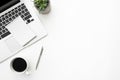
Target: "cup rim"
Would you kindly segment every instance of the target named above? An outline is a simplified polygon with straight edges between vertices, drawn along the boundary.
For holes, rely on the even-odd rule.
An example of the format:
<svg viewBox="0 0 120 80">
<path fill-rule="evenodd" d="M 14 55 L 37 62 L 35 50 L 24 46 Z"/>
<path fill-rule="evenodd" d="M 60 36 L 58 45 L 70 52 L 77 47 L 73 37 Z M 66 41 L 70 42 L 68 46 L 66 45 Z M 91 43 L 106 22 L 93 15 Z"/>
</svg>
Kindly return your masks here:
<svg viewBox="0 0 120 80">
<path fill-rule="evenodd" d="M 10 62 L 10 66 L 11 70 L 17 73 L 24 73 L 28 70 L 28 66 L 29 64 L 27 59 L 21 57 L 17 57 L 11 60 L 13 61 Z M 25 70 L 20 72 L 16 71 L 13 67 L 12 65 L 14 60 L 18 58 L 22 58 L 21 59 L 25 60 L 25 61 L 27 65 Z"/>
</svg>

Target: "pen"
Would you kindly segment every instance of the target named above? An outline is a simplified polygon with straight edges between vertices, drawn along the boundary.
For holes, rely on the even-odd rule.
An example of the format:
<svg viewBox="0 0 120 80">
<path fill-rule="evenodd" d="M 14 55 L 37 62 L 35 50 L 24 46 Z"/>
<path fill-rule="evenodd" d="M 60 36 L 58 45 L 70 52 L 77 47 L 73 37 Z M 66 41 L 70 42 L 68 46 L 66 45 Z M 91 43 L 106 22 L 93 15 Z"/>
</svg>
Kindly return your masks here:
<svg viewBox="0 0 120 80">
<path fill-rule="evenodd" d="M 42 46 L 41 51 L 38 58 L 36 65 L 36 70 L 37 70 L 40 60 L 41 57 L 44 49 Z"/>
</svg>

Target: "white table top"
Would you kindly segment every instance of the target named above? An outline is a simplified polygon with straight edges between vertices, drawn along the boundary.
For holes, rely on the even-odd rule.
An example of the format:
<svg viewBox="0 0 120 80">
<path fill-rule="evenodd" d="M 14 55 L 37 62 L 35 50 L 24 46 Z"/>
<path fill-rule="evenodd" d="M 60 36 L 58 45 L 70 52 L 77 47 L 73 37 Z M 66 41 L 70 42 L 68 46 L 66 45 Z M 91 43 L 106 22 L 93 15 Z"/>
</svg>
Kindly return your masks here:
<svg viewBox="0 0 120 80">
<path fill-rule="evenodd" d="M 33 57 L 33 53 L 38 54 L 41 47 L 43 45 L 45 49 L 39 65 L 38 70 L 34 72 L 30 75 L 29 76 L 21 75 L 17 75 L 12 72 L 9 67 L 9 64 L 10 60 L 9 60 L 4 63 L 0 65 L 0 79 L 3 80 L 120 80 L 120 4 L 120 0 L 51 0 L 52 12 L 48 15 L 41 15 L 39 16 L 41 21 L 45 27 L 48 32 L 49 36 L 44 39 L 41 42 L 37 43 L 22 53 L 17 55 L 18 56 L 24 56 L 26 52 L 28 55 L 24 57 L 28 57 L 34 65 L 36 58 Z"/>
</svg>

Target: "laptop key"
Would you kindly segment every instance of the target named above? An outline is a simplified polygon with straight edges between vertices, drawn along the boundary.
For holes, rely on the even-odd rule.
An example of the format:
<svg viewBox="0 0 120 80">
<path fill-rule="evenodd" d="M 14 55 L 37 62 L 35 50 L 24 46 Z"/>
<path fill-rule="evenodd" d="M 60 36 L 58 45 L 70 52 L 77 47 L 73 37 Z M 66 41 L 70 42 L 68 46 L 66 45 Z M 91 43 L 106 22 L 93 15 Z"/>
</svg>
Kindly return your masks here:
<svg viewBox="0 0 120 80">
<path fill-rule="evenodd" d="M 7 19 L 10 21 L 12 21 L 12 18 Z"/>
<path fill-rule="evenodd" d="M 4 33 L 7 31 L 3 30 L 1 31 Z"/>
<path fill-rule="evenodd" d="M 3 30 L 1 25 L 0 30 L 1 32 Z"/>
<path fill-rule="evenodd" d="M 2 33 L 3 32 L 0 32 L 0 36 Z"/>
<path fill-rule="evenodd" d="M 26 12 L 22 11 L 23 14 Z"/>
<path fill-rule="evenodd" d="M 22 18 L 24 18 L 24 15 L 21 15 Z"/>
<path fill-rule="evenodd" d="M 5 29 L 5 27 L 3 26 L 0 28 Z"/>
<path fill-rule="evenodd" d="M 25 21 L 26 20 L 32 17 L 31 15 L 27 15 L 29 16 L 25 17 Z"/>
<path fill-rule="evenodd" d="M 2 21 L 3 25 L 7 24 L 4 22 L 3 22 Z"/>
<path fill-rule="evenodd" d="M 9 31 L 4 34 L 0 36 L 3 38 L 9 35 L 10 34 L 11 34 Z"/>
<path fill-rule="evenodd" d="M 16 11 L 15 9 L 15 13 L 18 13 L 17 9 Z"/>
<path fill-rule="evenodd" d="M 23 13 L 20 12 L 17 14 L 21 15 Z"/>
<path fill-rule="evenodd" d="M 29 15 L 29 12 L 28 12 L 24 14 L 25 16 Z"/>
<path fill-rule="evenodd" d="M 0 23 L 0 26 L 2 26 L 2 23 Z"/>
<path fill-rule="evenodd" d="M 15 17 L 18 17 L 18 14 L 16 14 Z"/>
<path fill-rule="evenodd" d="M 10 21 L 6 20 L 6 24 L 7 23 Z"/>
<path fill-rule="evenodd" d="M 23 6 L 22 5 L 21 9 L 25 9 L 27 7 Z"/>
<path fill-rule="evenodd" d="M 3 22 L 5 19 L 3 16 L 2 18 Z"/>
<path fill-rule="evenodd" d="M 0 19 L 0 22 L 2 22 L 2 19 Z"/>
</svg>

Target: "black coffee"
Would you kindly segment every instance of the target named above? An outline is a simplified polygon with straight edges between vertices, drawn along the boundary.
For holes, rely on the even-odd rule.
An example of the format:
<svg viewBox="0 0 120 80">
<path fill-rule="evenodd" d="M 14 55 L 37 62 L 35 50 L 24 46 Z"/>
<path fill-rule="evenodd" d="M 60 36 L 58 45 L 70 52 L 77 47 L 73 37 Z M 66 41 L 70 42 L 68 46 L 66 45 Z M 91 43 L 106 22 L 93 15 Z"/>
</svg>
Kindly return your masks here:
<svg viewBox="0 0 120 80">
<path fill-rule="evenodd" d="M 27 64 L 25 60 L 22 58 L 17 58 L 13 60 L 12 65 L 13 69 L 18 72 L 22 72 L 27 68 Z"/>
</svg>

